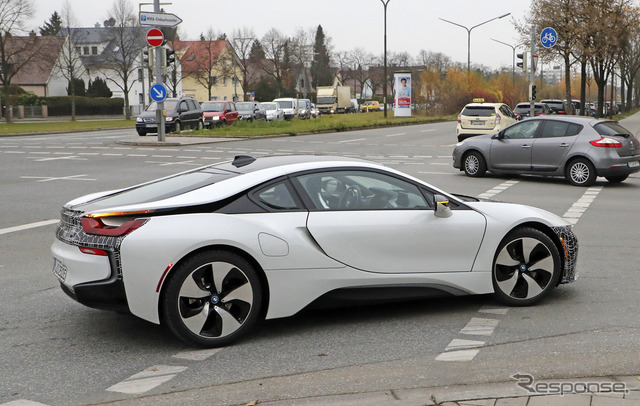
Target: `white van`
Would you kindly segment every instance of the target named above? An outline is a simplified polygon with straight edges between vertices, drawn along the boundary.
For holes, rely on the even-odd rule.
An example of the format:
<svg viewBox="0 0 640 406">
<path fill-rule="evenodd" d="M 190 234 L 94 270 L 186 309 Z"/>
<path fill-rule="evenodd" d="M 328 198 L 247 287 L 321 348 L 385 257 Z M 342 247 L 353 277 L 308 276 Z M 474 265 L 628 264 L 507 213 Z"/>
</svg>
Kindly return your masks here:
<svg viewBox="0 0 640 406">
<path fill-rule="evenodd" d="M 273 100 L 273 102 L 277 102 L 280 106 L 284 112 L 284 116 L 286 120 L 290 120 L 297 116 L 298 116 L 298 99 L 294 98 L 278 98 Z"/>
</svg>

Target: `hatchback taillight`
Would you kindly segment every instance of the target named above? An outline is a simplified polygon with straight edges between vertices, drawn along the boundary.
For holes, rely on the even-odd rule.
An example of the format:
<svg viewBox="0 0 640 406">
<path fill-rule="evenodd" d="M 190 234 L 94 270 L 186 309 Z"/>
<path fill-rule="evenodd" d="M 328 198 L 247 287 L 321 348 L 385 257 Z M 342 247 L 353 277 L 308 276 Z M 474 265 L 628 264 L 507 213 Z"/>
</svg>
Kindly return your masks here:
<svg viewBox="0 0 640 406">
<path fill-rule="evenodd" d="M 461 114 L 459 114 L 458 117 L 457 121 L 459 122 L 457 123 L 461 123 Z"/>
<path fill-rule="evenodd" d="M 495 125 L 499 125 L 501 121 L 501 117 L 500 114 L 496 114 L 495 121 Z"/>
<path fill-rule="evenodd" d="M 596 147 L 611 148 L 621 148 L 622 146 L 621 142 L 615 139 L 608 137 L 602 137 L 598 140 L 590 141 L 590 144 Z"/>
</svg>

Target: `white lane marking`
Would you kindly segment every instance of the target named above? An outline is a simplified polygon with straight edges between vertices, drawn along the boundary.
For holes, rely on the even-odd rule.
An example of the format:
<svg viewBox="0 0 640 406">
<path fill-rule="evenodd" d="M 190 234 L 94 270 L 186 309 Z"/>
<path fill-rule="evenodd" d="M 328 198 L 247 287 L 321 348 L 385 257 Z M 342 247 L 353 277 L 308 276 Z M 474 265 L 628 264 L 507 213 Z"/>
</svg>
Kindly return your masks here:
<svg viewBox="0 0 640 406">
<path fill-rule="evenodd" d="M 491 198 L 497 194 L 518 183 L 520 182 L 518 181 L 511 181 L 511 180 L 503 183 L 477 196 L 480 198 Z"/>
<path fill-rule="evenodd" d="M 19 399 L 17 400 L 11 401 L 6 403 L 0 404 L 0 406 L 48 406 L 45 404 L 41 403 L 24 399 Z"/>
<path fill-rule="evenodd" d="M 574 225 L 576 224 L 582 215 L 587 209 L 595 199 L 602 189 L 602 187 L 590 187 L 567 211 L 563 216 L 565 220 Z"/>
<path fill-rule="evenodd" d="M 175 358 L 188 360 L 195 361 L 201 361 L 205 360 L 223 349 L 221 348 L 213 348 L 215 349 L 202 350 L 188 351 L 180 352 L 172 356 Z"/>
<path fill-rule="evenodd" d="M 146 392 L 170 380 L 187 369 L 187 367 L 177 366 L 156 365 L 148 368 L 141 372 L 133 375 L 125 380 L 114 385 L 108 388 L 107 391 L 131 394 L 137 394 Z"/>
<path fill-rule="evenodd" d="M 31 223 L 18 226 L 11 227 L 2 229 L 0 229 L 0 235 L 29 229 L 58 223 L 61 220 L 55 219 L 51 219 L 53 220 L 48 220 Z"/>
<path fill-rule="evenodd" d="M 441 175 L 455 175 L 457 174 L 447 172 L 445 173 L 441 172 L 425 171 L 421 171 L 417 172 L 420 174 L 424 174 Z"/>
<path fill-rule="evenodd" d="M 42 158 L 34 160 L 34 162 L 41 162 L 59 160 L 82 160 L 84 161 L 88 159 L 84 158 L 83 158 L 73 155 L 69 156 L 57 157 L 46 158 Z"/>
<path fill-rule="evenodd" d="M 87 174 L 83 174 L 81 175 L 75 175 L 63 177 L 43 177 L 27 176 L 23 176 L 20 178 L 27 179 L 39 179 L 38 182 L 46 182 L 56 180 L 69 180 L 92 181 L 96 181 L 96 179 L 88 178 L 83 178 Z"/>
<path fill-rule="evenodd" d="M 421 132 L 432 132 L 437 130 L 435 129 L 428 129 L 424 130 L 421 130 Z"/>
<path fill-rule="evenodd" d="M 360 139 L 343 140 L 338 142 L 339 143 L 343 143 L 352 142 L 363 141 L 367 139 L 365 138 L 358 138 Z"/>
<path fill-rule="evenodd" d="M 482 347 L 486 344 L 482 341 L 467 340 L 461 339 L 453 339 L 450 343 L 445 350 L 446 352 L 470 349 Z"/>
<path fill-rule="evenodd" d="M 500 315 L 504 315 L 508 312 L 509 308 L 497 308 L 485 306 L 479 310 L 480 313 L 493 314 Z"/>
<path fill-rule="evenodd" d="M 436 361 L 459 362 L 467 362 L 472 361 L 475 356 L 479 353 L 479 349 L 470 349 L 468 350 L 462 350 L 458 351 L 446 352 L 442 353 L 436 357 Z"/>
<path fill-rule="evenodd" d="M 493 334 L 495 328 L 498 324 L 500 320 L 492 319 L 478 318 L 474 317 L 467 324 L 460 332 L 460 334 L 473 335 L 483 335 L 488 336 Z"/>
<path fill-rule="evenodd" d="M 384 135 L 387 137 L 393 137 L 397 136 L 406 135 L 406 133 L 395 133 L 397 134 L 392 134 Z"/>
</svg>

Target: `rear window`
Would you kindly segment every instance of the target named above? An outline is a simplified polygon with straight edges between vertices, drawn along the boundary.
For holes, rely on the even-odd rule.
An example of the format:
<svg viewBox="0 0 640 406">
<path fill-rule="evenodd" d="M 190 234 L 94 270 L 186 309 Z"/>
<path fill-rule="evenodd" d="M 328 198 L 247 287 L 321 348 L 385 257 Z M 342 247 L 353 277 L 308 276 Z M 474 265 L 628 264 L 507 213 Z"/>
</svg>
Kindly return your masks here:
<svg viewBox="0 0 640 406">
<path fill-rule="evenodd" d="M 128 189 L 95 200 L 88 203 L 86 210 L 99 210 L 127 204 L 137 204 L 170 198 L 185 193 L 213 184 L 238 175 L 238 173 L 228 171 L 216 168 L 208 167 L 197 171 L 180 174 Z"/>
<path fill-rule="evenodd" d="M 204 111 L 213 112 L 220 112 L 224 111 L 224 102 L 206 102 L 202 104 L 202 108 Z"/>
<path fill-rule="evenodd" d="M 480 117 L 490 117 L 495 115 L 495 108 L 492 106 L 466 106 L 462 113 L 463 116 Z"/>
<path fill-rule="evenodd" d="M 278 101 L 279 105 L 280 103 L 281 108 L 293 108 L 293 105 L 291 101 Z"/>
<path fill-rule="evenodd" d="M 629 130 L 623 127 L 617 122 L 603 122 L 594 126 L 594 128 L 600 135 L 605 136 L 622 136 L 626 138 L 631 137 L 632 135 Z"/>
</svg>

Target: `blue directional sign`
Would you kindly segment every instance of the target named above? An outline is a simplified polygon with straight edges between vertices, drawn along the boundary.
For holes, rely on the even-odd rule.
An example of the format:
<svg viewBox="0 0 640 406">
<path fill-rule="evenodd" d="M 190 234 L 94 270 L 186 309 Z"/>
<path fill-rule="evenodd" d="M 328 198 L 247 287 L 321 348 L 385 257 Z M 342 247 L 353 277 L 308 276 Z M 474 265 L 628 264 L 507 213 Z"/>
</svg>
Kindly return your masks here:
<svg viewBox="0 0 640 406">
<path fill-rule="evenodd" d="M 155 84 L 151 86 L 150 91 L 150 96 L 152 100 L 157 102 L 161 102 L 165 100 L 167 96 L 167 91 L 166 87 L 162 84 Z"/>
<path fill-rule="evenodd" d="M 540 39 L 540 41 L 543 47 L 547 48 L 551 48 L 552 47 L 557 43 L 558 37 L 557 33 L 554 28 L 548 27 L 541 32 Z"/>
</svg>

